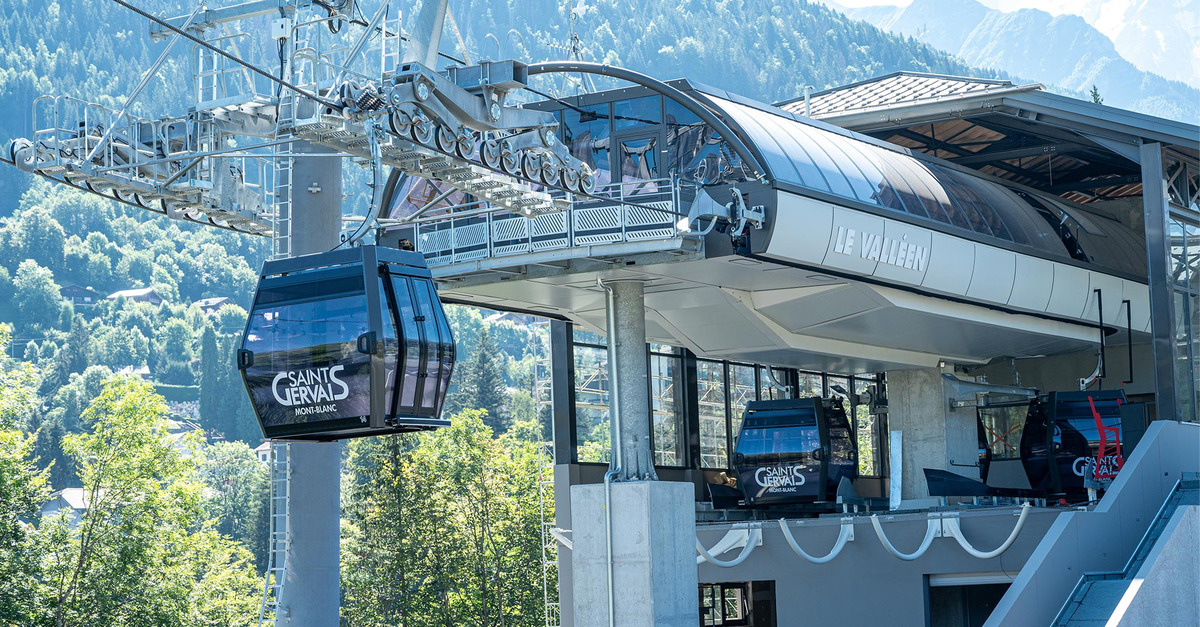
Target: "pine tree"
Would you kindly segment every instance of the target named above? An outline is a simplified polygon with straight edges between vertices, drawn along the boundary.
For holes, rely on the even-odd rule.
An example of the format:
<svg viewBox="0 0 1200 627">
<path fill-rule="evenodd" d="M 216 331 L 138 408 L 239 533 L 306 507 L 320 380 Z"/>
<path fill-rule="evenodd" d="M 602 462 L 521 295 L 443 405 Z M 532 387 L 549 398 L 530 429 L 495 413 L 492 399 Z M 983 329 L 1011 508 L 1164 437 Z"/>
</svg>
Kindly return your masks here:
<svg viewBox="0 0 1200 627">
<path fill-rule="evenodd" d="M 216 334 L 211 324 L 206 324 L 202 333 L 200 345 L 199 409 L 200 423 L 205 430 L 217 431 L 219 397 L 222 391 L 218 385 L 218 350 Z"/>
<path fill-rule="evenodd" d="M 1089 95 L 1093 103 L 1098 104 L 1103 104 L 1103 100 L 1098 89 L 1097 85 L 1093 84 Z"/>
<path fill-rule="evenodd" d="M 484 422 L 496 433 L 504 432 L 508 429 L 507 398 L 502 369 L 497 355 L 498 351 L 488 328 L 484 327 L 479 339 L 479 345 L 473 361 L 470 365 L 469 392 L 473 398 L 470 399 L 472 408 L 487 410 L 488 415 Z"/>
</svg>

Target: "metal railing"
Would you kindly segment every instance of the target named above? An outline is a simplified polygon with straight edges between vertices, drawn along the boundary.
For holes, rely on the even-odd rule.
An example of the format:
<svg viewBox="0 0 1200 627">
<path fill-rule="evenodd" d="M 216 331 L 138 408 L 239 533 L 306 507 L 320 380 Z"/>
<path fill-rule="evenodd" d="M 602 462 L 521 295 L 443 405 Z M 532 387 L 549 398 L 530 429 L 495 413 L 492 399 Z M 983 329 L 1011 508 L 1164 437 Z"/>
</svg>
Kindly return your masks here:
<svg viewBox="0 0 1200 627">
<path fill-rule="evenodd" d="M 620 182 L 598 187 L 594 193 L 595 198 L 574 199 L 568 211 L 541 214 L 530 217 L 486 207 L 474 208 L 467 212 L 427 216 L 415 222 L 413 241 L 418 251 L 424 254 L 429 265 L 434 266 L 566 248 L 626 242 L 673 239 L 682 236 L 677 224 L 681 206 L 680 197 L 681 189 L 676 180 L 663 178 Z"/>
</svg>

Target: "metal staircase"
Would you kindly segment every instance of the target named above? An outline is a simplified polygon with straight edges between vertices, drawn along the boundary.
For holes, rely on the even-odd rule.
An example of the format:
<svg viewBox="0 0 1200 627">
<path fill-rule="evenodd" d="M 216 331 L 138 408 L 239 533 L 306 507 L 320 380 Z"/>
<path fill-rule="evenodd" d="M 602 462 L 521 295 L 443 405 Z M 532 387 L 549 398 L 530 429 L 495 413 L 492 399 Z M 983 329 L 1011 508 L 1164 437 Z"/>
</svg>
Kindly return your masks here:
<svg viewBox="0 0 1200 627">
<path fill-rule="evenodd" d="M 1104 624 L 1113 613 L 1129 586 L 1132 579 L 1144 563 L 1177 509 L 1185 505 L 1200 505 L 1200 474 L 1186 473 L 1168 496 L 1130 558 L 1122 570 L 1105 572 L 1087 573 L 1082 577 L 1054 622 L 1054 626 L 1075 627 L 1097 624 Z"/>
<path fill-rule="evenodd" d="M 259 627 L 276 624 L 276 612 L 284 580 L 290 529 L 288 520 L 291 470 L 290 463 L 290 445 L 283 442 L 271 442 L 269 464 L 270 472 L 269 484 L 270 522 L 268 565 L 264 579 L 263 595 L 258 622 Z"/>
</svg>

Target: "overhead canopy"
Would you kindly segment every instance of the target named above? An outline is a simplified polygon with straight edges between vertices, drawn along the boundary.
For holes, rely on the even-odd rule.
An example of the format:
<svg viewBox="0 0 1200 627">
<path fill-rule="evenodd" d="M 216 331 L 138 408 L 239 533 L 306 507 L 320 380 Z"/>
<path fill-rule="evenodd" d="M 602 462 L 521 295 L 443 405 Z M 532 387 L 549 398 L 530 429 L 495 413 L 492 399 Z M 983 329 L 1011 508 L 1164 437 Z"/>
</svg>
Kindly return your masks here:
<svg viewBox="0 0 1200 627">
<path fill-rule="evenodd" d="M 721 112 L 746 141 L 754 144 L 765 157 L 774 185 L 817 192 L 904 215 L 907 221 L 929 221 L 974 240 L 997 243 L 1010 248 L 1027 249 L 1041 257 L 1073 263 L 1130 276 L 1145 277 L 1145 258 L 1141 235 L 1117 221 L 1089 213 L 1058 198 L 1013 186 L 954 167 L 930 158 L 913 156 L 903 149 L 723 92 L 719 95 L 705 91 L 706 101 Z"/>
</svg>

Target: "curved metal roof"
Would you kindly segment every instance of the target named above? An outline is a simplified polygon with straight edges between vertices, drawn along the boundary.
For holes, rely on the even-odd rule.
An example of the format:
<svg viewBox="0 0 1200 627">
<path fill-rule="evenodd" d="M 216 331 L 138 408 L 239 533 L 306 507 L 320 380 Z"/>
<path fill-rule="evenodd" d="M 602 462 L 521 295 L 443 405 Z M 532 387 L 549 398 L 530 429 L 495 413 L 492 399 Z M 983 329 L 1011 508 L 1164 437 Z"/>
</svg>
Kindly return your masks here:
<svg viewBox="0 0 1200 627">
<path fill-rule="evenodd" d="M 720 112 L 764 156 L 771 181 L 846 199 L 939 224 L 978 241 L 996 240 L 1006 247 L 1031 248 L 1048 258 L 1077 263 L 1082 262 L 1128 275 L 1145 278 L 1145 256 L 1141 238 L 1120 222 L 1089 214 L 1060 200 L 1003 184 L 944 165 L 931 158 L 916 158 L 900 148 L 890 149 L 877 140 L 832 128 L 772 107 L 754 106 L 705 92 L 705 100 Z"/>
</svg>

